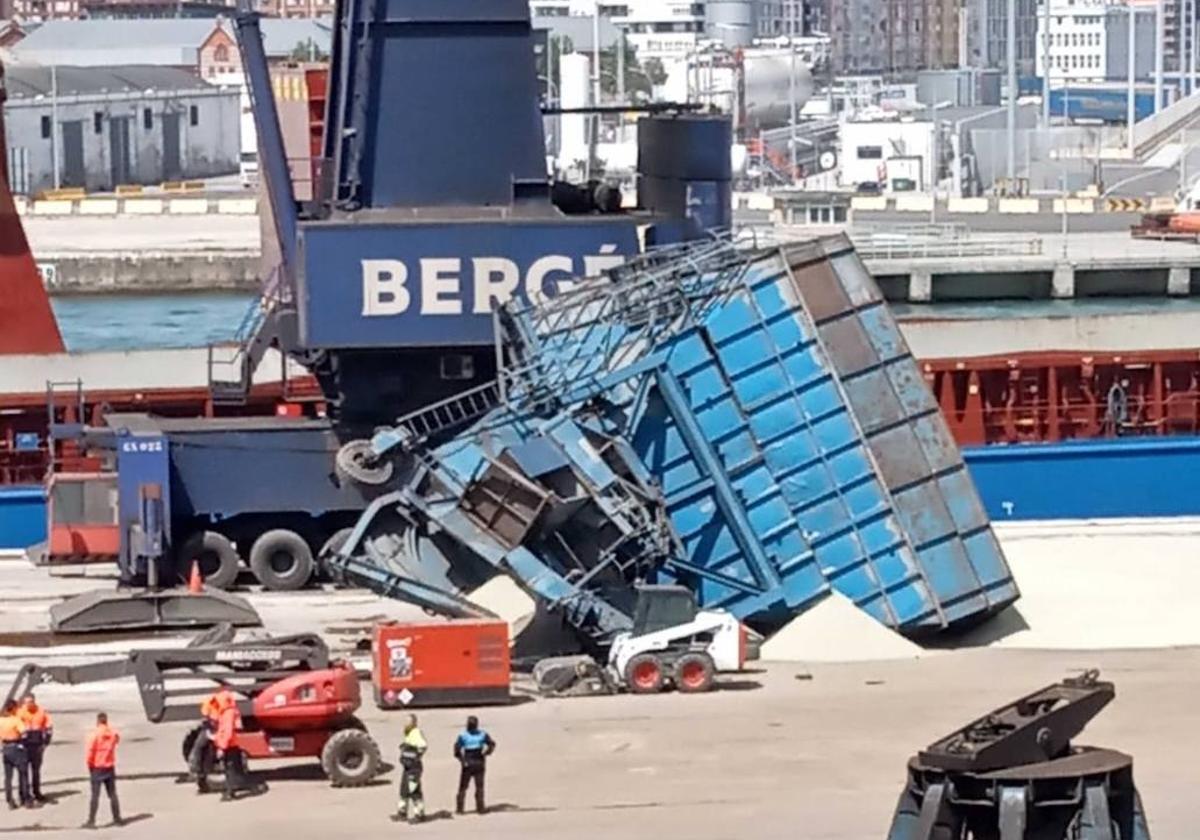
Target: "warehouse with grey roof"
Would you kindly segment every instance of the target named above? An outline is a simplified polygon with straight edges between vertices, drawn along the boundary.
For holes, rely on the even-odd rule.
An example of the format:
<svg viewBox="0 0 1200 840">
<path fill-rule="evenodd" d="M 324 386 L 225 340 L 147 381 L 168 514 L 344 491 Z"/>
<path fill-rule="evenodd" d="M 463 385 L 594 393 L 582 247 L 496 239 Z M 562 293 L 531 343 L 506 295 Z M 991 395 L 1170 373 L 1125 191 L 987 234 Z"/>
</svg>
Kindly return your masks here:
<svg viewBox="0 0 1200 840">
<path fill-rule="evenodd" d="M 14 192 L 32 194 L 55 187 L 82 187 L 92 191 L 110 190 L 121 184 L 155 184 L 165 181 L 205 178 L 237 171 L 240 142 L 240 106 L 238 89 L 211 85 L 192 73 L 172 67 L 134 66 L 102 67 L 7 67 L 5 77 L 8 98 L 5 107 L 10 175 Z"/>
</svg>

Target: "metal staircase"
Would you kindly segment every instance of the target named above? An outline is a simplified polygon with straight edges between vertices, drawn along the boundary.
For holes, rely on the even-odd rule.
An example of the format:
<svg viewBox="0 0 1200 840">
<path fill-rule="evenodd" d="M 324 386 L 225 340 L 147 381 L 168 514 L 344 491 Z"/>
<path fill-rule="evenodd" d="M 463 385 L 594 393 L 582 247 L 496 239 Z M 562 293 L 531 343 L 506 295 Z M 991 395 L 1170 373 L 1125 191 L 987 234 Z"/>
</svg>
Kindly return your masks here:
<svg viewBox="0 0 1200 840">
<path fill-rule="evenodd" d="M 267 279 L 261 297 L 248 308 L 236 332 L 233 343 L 209 344 L 207 361 L 209 391 L 214 405 L 245 405 L 252 385 L 254 373 L 269 349 L 280 340 L 278 311 L 291 300 L 283 280 L 281 266 L 276 266 Z M 286 379 L 286 364 L 283 373 Z"/>
</svg>

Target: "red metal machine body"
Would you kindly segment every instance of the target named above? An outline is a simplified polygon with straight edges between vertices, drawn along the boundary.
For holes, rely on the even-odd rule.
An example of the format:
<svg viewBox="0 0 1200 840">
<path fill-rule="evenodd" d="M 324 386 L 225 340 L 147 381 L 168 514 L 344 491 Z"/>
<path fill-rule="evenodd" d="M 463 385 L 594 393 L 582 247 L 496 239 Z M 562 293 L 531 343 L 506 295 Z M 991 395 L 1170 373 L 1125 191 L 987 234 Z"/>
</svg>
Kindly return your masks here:
<svg viewBox="0 0 1200 840">
<path fill-rule="evenodd" d="M 29 247 L 11 190 L 7 165 L 7 154 L 0 154 L 0 355 L 60 353 L 66 351 L 58 325 Z M 7 95 L 0 66 L 0 150 L 7 149 L 2 107 Z"/>
<path fill-rule="evenodd" d="M 372 679 L 377 704 L 383 709 L 425 706 L 507 703 L 510 699 L 510 663 L 508 625 L 504 621 L 480 619 L 441 620 L 417 623 L 389 623 L 376 625 L 373 636 L 372 651 L 373 658 Z"/>
<path fill-rule="evenodd" d="M 1200 349 L 1124 353 L 1054 352 L 922 361 L 926 379 L 958 443 L 965 446 L 1002 443 L 1043 442 L 1123 436 L 1200 435 Z"/>
<path fill-rule="evenodd" d="M 362 702 L 358 679 L 353 667 L 346 663 L 335 663 L 331 668 L 287 677 L 265 688 L 253 700 L 253 713 L 243 717 L 243 730 L 239 735 L 238 742 L 249 758 L 320 757 L 331 737 L 345 724 L 350 722 Z"/>
<path fill-rule="evenodd" d="M 252 718 L 256 725 L 270 731 L 291 732 L 327 728 L 332 724 L 348 719 L 361 706 L 361 695 L 356 670 L 349 663 L 337 662 L 327 669 L 302 673 L 284 678 L 264 688 L 253 700 Z"/>
</svg>

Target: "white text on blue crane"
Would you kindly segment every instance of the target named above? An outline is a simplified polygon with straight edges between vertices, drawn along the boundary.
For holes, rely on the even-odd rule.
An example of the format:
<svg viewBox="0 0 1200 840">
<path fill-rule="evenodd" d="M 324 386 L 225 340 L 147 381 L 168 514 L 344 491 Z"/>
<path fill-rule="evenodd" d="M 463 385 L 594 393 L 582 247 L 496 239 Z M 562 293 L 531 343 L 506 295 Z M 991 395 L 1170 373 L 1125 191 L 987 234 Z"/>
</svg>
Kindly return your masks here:
<svg viewBox="0 0 1200 840">
<path fill-rule="evenodd" d="M 574 278 L 595 276 L 624 262 L 625 256 L 619 253 L 615 244 L 601 245 L 598 253 L 575 258 L 565 254 L 544 255 L 531 263 L 523 276 L 517 262 L 505 257 L 491 256 L 466 258 L 452 257 L 419 258 L 419 312 L 423 315 L 462 315 L 466 306 L 472 314 L 489 314 L 495 305 L 505 303 L 520 290 L 529 301 L 536 302 L 548 294 L 570 290 Z M 362 259 L 361 264 L 363 300 L 362 315 L 370 317 L 399 315 L 408 311 L 413 302 L 413 292 L 407 284 L 411 273 L 407 262 L 394 259 Z M 464 285 L 469 285 L 469 294 L 464 293 Z"/>
</svg>

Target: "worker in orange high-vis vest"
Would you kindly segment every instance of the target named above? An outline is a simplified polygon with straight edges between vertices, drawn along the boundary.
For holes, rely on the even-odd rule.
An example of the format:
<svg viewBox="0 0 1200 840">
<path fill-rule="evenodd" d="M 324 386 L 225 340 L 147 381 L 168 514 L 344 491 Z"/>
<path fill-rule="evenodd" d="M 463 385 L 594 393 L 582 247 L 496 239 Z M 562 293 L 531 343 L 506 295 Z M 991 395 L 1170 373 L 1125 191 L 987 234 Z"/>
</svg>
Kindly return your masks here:
<svg viewBox="0 0 1200 840">
<path fill-rule="evenodd" d="M 116 775 L 115 766 L 117 745 L 120 739 L 118 732 L 109 726 L 106 713 L 97 713 L 95 730 L 86 738 L 85 759 L 90 777 L 90 799 L 88 820 L 81 827 L 90 829 L 95 827 L 95 820 L 99 804 L 100 788 L 104 788 L 110 803 L 114 827 L 123 825 L 116 788 Z"/>
<path fill-rule="evenodd" d="M 45 803 L 41 788 L 41 771 L 45 749 L 51 742 L 53 735 L 53 725 L 51 717 L 36 701 L 35 695 L 28 693 L 24 697 L 18 713 L 25 728 L 24 740 L 29 766 L 30 790 L 33 801 L 37 803 Z"/>
<path fill-rule="evenodd" d="M 9 809 L 32 805 L 28 779 L 28 759 L 24 743 L 25 728 L 20 718 L 18 704 L 11 700 L 6 702 L 0 715 L 0 746 L 3 758 L 5 795 Z M 18 782 L 18 799 L 13 798 L 12 779 L 15 772 Z"/>
<path fill-rule="evenodd" d="M 209 789 L 208 776 L 215 762 L 214 737 L 218 726 L 221 709 L 228 704 L 236 704 L 236 699 L 227 687 L 222 687 L 204 699 L 200 704 L 201 722 L 188 757 L 189 769 L 193 779 L 197 784 L 197 792 L 201 794 L 207 793 Z"/>
<path fill-rule="evenodd" d="M 232 801 L 238 792 L 248 790 L 259 792 L 264 786 L 255 785 L 248 777 L 245 762 L 245 755 L 238 742 L 242 721 L 235 697 L 230 691 L 218 692 L 217 699 L 220 709 L 214 740 L 217 751 L 222 760 L 224 776 L 224 790 L 221 798 L 222 802 Z"/>
</svg>

